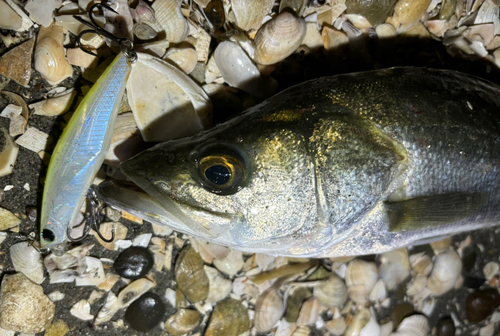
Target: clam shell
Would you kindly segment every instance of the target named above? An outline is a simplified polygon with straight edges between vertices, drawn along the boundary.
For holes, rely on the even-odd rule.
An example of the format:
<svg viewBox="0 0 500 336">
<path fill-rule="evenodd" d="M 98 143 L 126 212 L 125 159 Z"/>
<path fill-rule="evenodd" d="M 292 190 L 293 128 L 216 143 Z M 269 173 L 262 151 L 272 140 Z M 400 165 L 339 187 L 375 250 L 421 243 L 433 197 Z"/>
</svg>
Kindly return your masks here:
<svg viewBox="0 0 500 336">
<path fill-rule="evenodd" d="M 491 280 L 493 277 L 499 273 L 500 267 L 499 263 L 491 261 L 492 262 L 488 262 L 483 268 L 483 273 L 487 281 Z"/>
<path fill-rule="evenodd" d="M 427 336 L 430 330 L 428 325 L 427 318 L 423 315 L 413 315 L 403 319 L 396 332 L 391 333 L 389 336 Z"/>
<path fill-rule="evenodd" d="M 195 310 L 189 309 L 179 309 L 175 314 L 169 317 L 165 323 L 165 328 L 170 335 L 179 336 L 188 333 L 199 325 L 200 319 L 199 313 Z"/>
<path fill-rule="evenodd" d="M 49 84 L 55 85 L 67 78 L 72 76 L 73 70 L 71 66 L 65 58 L 63 46 L 63 27 L 59 26 L 53 25 L 47 28 L 41 27 L 38 36 L 34 56 L 34 66 L 36 70 L 42 74 Z"/>
<path fill-rule="evenodd" d="M 174 63 L 182 70 L 187 74 L 191 73 L 195 67 L 198 61 L 198 56 L 196 50 L 192 47 L 171 48 L 167 51 L 166 58 Z"/>
<path fill-rule="evenodd" d="M 394 13 L 392 17 L 392 20 L 388 19 L 388 23 L 390 23 L 396 28 L 398 32 L 403 32 L 415 25 L 426 10 L 431 2 L 431 0 L 399 0 L 396 4 L 394 9 Z"/>
<path fill-rule="evenodd" d="M 157 0 L 153 3 L 152 7 L 155 11 L 156 20 L 165 31 L 167 40 L 172 43 L 178 43 L 185 39 L 189 30 L 188 22 L 182 14 L 181 9 L 181 1 L 175 0 Z"/>
<path fill-rule="evenodd" d="M 205 301 L 212 303 L 219 301 L 225 298 L 231 292 L 232 286 L 232 282 L 221 275 L 219 271 L 214 268 L 205 265 L 204 268 L 209 280 L 209 288 L 208 295 Z"/>
<path fill-rule="evenodd" d="M 381 264 L 379 267 L 379 274 L 381 278 L 384 282 L 387 289 L 392 290 L 400 283 L 408 277 L 410 273 L 410 265 L 408 255 L 408 250 L 405 248 L 385 253 L 380 256 L 380 260 Z"/>
<path fill-rule="evenodd" d="M 257 300 L 255 304 L 255 315 L 253 320 L 255 328 L 260 332 L 267 332 L 271 330 L 275 324 L 279 321 L 282 316 L 284 312 L 285 308 L 283 297 L 277 288 L 276 289 L 274 286 L 269 288 L 260 295 Z"/>
<path fill-rule="evenodd" d="M 240 271 L 244 263 L 243 259 L 242 252 L 234 249 L 231 249 L 229 253 L 225 257 L 221 259 L 215 259 L 213 263 L 216 268 L 220 271 L 226 274 L 231 277 L 235 275 Z"/>
<path fill-rule="evenodd" d="M 274 64 L 284 59 L 293 53 L 301 45 L 306 33 L 306 23 L 301 19 L 288 12 L 283 12 L 262 26 L 257 33 L 255 40 L 255 49 L 254 60 L 260 64 Z"/>
<path fill-rule="evenodd" d="M 195 252 L 191 245 L 187 245 L 181 252 L 178 257 L 175 267 L 175 277 L 179 288 L 189 301 L 194 303 L 203 300 L 207 297 L 209 289 L 209 279 L 203 267 L 204 263 L 199 254 Z"/>
<path fill-rule="evenodd" d="M 243 30 L 247 31 L 253 29 L 258 29 L 261 25 L 264 18 L 271 10 L 275 0 L 254 0 L 250 1 L 242 0 L 231 0 L 232 10 L 236 19 L 236 24 Z"/>
<path fill-rule="evenodd" d="M 301 308 L 297 321 L 297 326 L 303 326 L 312 325 L 316 323 L 319 317 L 319 314 L 321 307 L 320 301 L 316 298 L 312 297 L 304 302 Z"/>
<path fill-rule="evenodd" d="M 69 111 L 71 105 L 76 95 L 76 90 L 69 90 L 61 94 L 33 104 L 30 104 L 29 107 L 35 110 L 34 114 L 48 116 L 59 116 Z"/>
<path fill-rule="evenodd" d="M 451 249 L 441 253 L 435 257 L 434 266 L 428 280 L 427 287 L 433 295 L 440 295 L 448 291 L 453 288 L 461 273 L 462 267 L 462 262 L 457 253 Z"/>
<path fill-rule="evenodd" d="M 309 289 L 304 287 L 297 287 L 292 289 L 288 293 L 288 297 L 286 301 L 286 313 L 285 320 L 291 323 L 295 323 L 299 317 L 300 309 L 304 301 L 310 298 L 312 295 Z"/>
<path fill-rule="evenodd" d="M 348 263 L 346 271 L 346 275 L 345 279 L 347 287 L 349 287 L 349 297 L 357 302 L 361 303 L 364 298 L 370 293 L 378 279 L 378 274 L 376 265 L 374 263 L 356 259 Z"/>
<path fill-rule="evenodd" d="M 342 279 L 340 279 L 336 274 L 332 274 L 327 281 L 321 284 L 314 287 L 313 294 L 323 304 L 328 307 L 341 307 L 347 299 L 347 288 Z"/>
<path fill-rule="evenodd" d="M 365 16 L 366 18 L 371 24 L 376 25 L 383 23 L 392 12 L 397 0 L 384 0 L 374 1 L 352 0 L 347 0 L 346 3 L 347 9 L 347 13 L 354 14 L 359 14 Z"/>
<path fill-rule="evenodd" d="M 205 336 L 216 336 L 220 335 L 229 336 L 238 336 L 248 331 L 250 326 L 250 322 L 247 310 L 243 304 L 237 300 L 233 299 L 226 299 L 216 304 L 213 312 L 210 318 L 207 329 L 205 331 Z"/>
<path fill-rule="evenodd" d="M 354 316 L 354 317 L 345 332 L 344 336 L 356 336 L 360 335 L 363 328 L 367 325 L 370 320 L 372 315 L 368 309 L 364 308 L 360 310 Z"/>
<path fill-rule="evenodd" d="M 26 242 L 22 242 L 11 246 L 10 249 L 10 254 L 13 265 L 15 270 L 22 273 L 29 279 L 34 282 L 38 284 L 42 283 L 44 279 L 44 274 L 41 255 L 40 254 L 35 247 Z"/>
</svg>

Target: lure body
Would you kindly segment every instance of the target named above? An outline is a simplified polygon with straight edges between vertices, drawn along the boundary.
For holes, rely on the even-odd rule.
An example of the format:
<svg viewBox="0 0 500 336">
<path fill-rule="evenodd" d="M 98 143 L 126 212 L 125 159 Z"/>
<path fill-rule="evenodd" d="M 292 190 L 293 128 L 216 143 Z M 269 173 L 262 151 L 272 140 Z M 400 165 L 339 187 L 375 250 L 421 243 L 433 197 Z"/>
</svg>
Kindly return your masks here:
<svg viewBox="0 0 500 336">
<path fill-rule="evenodd" d="M 50 162 L 47 174 L 43 196 L 41 216 L 41 247 L 55 250 L 65 244 L 67 227 L 73 225 L 86 197 L 86 193 L 102 163 L 110 146 L 118 109 L 124 93 L 126 83 L 131 67 L 126 57 L 121 52 L 101 76 L 84 98 L 65 129 L 55 149 Z"/>
</svg>

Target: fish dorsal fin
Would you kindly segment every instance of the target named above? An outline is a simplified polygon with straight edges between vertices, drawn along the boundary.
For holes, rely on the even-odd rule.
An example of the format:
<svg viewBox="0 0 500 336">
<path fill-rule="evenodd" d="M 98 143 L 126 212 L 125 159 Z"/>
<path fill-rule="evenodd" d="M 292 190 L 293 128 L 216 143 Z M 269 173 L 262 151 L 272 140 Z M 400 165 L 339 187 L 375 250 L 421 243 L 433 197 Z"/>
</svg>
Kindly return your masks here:
<svg viewBox="0 0 500 336">
<path fill-rule="evenodd" d="M 426 196 L 400 201 L 392 201 L 384 203 L 389 220 L 389 230 L 392 232 L 397 232 L 428 228 L 438 227 L 460 221 L 478 213 L 478 210 L 487 202 L 487 196 L 483 193 L 450 193 L 431 196 Z"/>
</svg>

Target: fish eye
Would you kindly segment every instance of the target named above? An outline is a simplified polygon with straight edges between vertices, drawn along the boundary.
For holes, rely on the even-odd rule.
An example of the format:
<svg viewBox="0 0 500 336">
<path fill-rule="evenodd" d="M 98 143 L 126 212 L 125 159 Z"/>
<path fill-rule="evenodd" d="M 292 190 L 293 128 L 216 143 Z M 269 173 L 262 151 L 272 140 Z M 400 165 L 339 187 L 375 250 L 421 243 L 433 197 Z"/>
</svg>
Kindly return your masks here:
<svg viewBox="0 0 500 336">
<path fill-rule="evenodd" d="M 243 162 L 239 159 L 233 156 L 224 154 L 214 154 L 203 157 L 199 162 L 199 171 L 203 187 L 210 192 L 222 195 L 226 195 L 233 194 L 239 191 L 245 178 L 245 171 Z"/>
</svg>

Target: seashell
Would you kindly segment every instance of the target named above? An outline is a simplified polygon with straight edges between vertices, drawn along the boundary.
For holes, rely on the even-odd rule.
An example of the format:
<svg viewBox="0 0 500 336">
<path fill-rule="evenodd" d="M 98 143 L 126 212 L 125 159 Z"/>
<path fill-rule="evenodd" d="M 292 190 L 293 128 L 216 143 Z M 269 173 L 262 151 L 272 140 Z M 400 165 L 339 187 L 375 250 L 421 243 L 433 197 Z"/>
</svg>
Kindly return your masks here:
<svg viewBox="0 0 500 336">
<path fill-rule="evenodd" d="M 379 279 L 373 288 L 369 295 L 369 300 L 375 302 L 381 302 L 386 299 L 387 295 L 387 291 L 383 280 Z"/>
<path fill-rule="evenodd" d="M 316 298 L 312 297 L 303 303 L 297 320 L 297 326 L 305 326 L 314 324 L 318 320 L 321 307 L 320 301 Z"/>
<path fill-rule="evenodd" d="M 72 307 L 69 312 L 74 316 L 81 320 L 82 320 L 86 321 L 91 320 L 95 317 L 94 316 L 90 314 L 90 305 L 88 301 L 83 299 L 78 302 L 74 305 Z"/>
<path fill-rule="evenodd" d="M 177 259 L 175 267 L 175 277 L 179 288 L 189 301 L 193 303 L 203 300 L 207 297 L 209 289 L 209 279 L 203 267 L 204 265 L 202 260 L 198 253 L 195 252 L 192 246 L 188 245 L 182 250 Z"/>
<path fill-rule="evenodd" d="M 231 86 L 239 89 L 259 97 L 263 96 L 262 88 L 263 86 L 263 80 L 259 71 L 245 52 L 235 43 L 226 41 L 219 44 L 214 53 L 214 57 L 215 63 L 225 81 Z"/>
<path fill-rule="evenodd" d="M 21 146 L 37 153 L 45 149 L 48 138 L 48 134 L 45 133 L 33 127 L 29 127 L 26 131 L 21 137 L 17 138 L 16 143 Z"/>
<path fill-rule="evenodd" d="M 474 24 L 490 23 L 494 23 L 497 22 L 499 15 L 500 10 L 499 7 L 500 4 L 493 4 L 492 1 L 484 1 L 483 3 L 477 12 L 477 15 L 474 20 Z"/>
<path fill-rule="evenodd" d="M 479 25 L 475 25 L 468 28 L 466 32 L 466 37 L 471 41 L 473 41 L 475 36 L 480 36 L 484 45 L 487 45 L 492 42 L 493 39 L 495 35 L 495 25 L 493 24 L 483 24 Z"/>
<path fill-rule="evenodd" d="M 344 336 L 356 336 L 361 335 L 361 332 L 371 319 L 371 314 L 369 310 L 365 308 L 363 308 L 358 311 L 351 321 L 346 330 Z"/>
<path fill-rule="evenodd" d="M 336 274 L 332 274 L 327 281 L 320 284 L 314 287 L 313 291 L 313 295 L 324 305 L 328 307 L 341 307 L 347 299 L 347 288 L 343 281 Z"/>
<path fill-rule="evenodd" d="M 390 39 L 394 39 L 397 35 L 396 29 L 390 24 L 382 24 L 375 27 L 375 29 L 380 44 L 380 40 Z"/>
<path fill-rule="evenodd" d="M 120 276 L 116 274 L 111 273 L 107 273 L 106 276 L 105 280 L 100 284 L 97 287 L 98 289 L 103 290 L 107 292 L 109 292 L 120 278 Z"/>
<path fill-rule="evenodd" d="M 118 299 L 115 294 L 111 291 L 109 291 L 103 306 L 98 313 L 94 322 L 95 326 L 106 322 L 109 321 L 120 308 L 119 304 L 118 303 Z"/>
<path fill-rule="evenodd" d="M 156 30 L 149 25 L 149 24 L 143 22 L 141 23 L 136 23 L 133 27 L 133 31 L 135 36 L 141 40 L 147 41 L 150 40 L 154 39 L 158 34 Z"/>
<path fill-rule="evenodd" d="M 329 321 L 325 324 L 325 328 L 332 334 L 336 336 L 342 336 L 346 330 L 347 327 L 346 322 L 344 317 L 341 316 L 339 317 Z"/>
<path fill-rule="evenodd" d="M 432 316 L 432 314 L 436 305 L 436 301 L 434 297 L 430 296 L 429 296 L 422 300 L 417 307 L 415 307 L 417 311 L 421 312 L 425 315 L 428 316 Z"/>
<path fill-rule="evenodd" d="M 187 74 L 191 73 L 195 67 L 198 61 L 198 56 L 195 49 L 192 47 L 181 47 L 175 48 L 171 48 L 167 51 L 166 58 L 170 60 L 174 63 L 182 70 Z"/>
<path fill-rule="evenodd" d="M 299 316 L 300 310 L 302 305 L 305 300 L 309 299 L 312 295 L 309 289 L 304 287 L 296 287 L 291 289 L 288 293 L 288 297 L 286 301 L 286 314 L 285 318 L 287 322 L 294 323 L 296 322 Z"/>
<path fill-rule="evenodd" d="M 80 22 L 74 19 L 72 15 L 58 15 L 55 19 L 56 25 L 61 26 L 69 31 L 77 36 L 84 30 L 89 28 Z M 82 36 L 81 41 L 82 45 L 91 49 L 95 50 L 103 46 L 105 42 L 104 38 L 98 35 L 93 33 L 89 33 Z M 104 17 L 100 16 L 94 17 L 94 19 L 99 25 L 104 25 L 106 21 Z M 89 21 L 89 17 L 86 15 L 79 15 L 83 19 Z"/>
<path fill-rule="evenodd" d="M 398 32 L 403 32 L 414 26 L 425 12 L 432 0 L 399 0 L 396 4 L 394 9 L 394 13 L 392 17 L 386 21 L 391 24 L 396 28 Z"/>
<path fill-rule="evenodd" d="M 86 256 L 84 259 L 84 263 L 79 268 L 79 274 L 76 278 L 75 286 L 97 286 L 104 282 L 106 278 L 101 260 L 97 258 Z"/>
<path fill-rule="evenodd" d="M 99 59 L 95 56 L 82 51 L 80 48 L 70 48 L 66 50 L 66 54 L 69 64 L 85 68 L 92 69 L 96 68 Z M 91 51 L 95 53 L 95 50 L 89 50 Z"/>
<path fill-rule="evenodd" d="M 15 81 L 17 83 L 23 86 L 28 86 L 31 76 L 31 62 L 34 43 L 34 39 L 29 39 L 29 40 L 3 54 L 0 60 L 0 74 Z M 2 11 L 0 7 L 0 13 Z"/>
<path fill-rule="evenodd" d="M 395 287 L 409 276 L 410 266 L 408 255 L 408 250 L 405 248 L 381 254 L 380 259 L 381 264 L 379 267 L 379 272 L 380 278 L 384 281 L 385 285 L 388 290 L 393 290 Z"/>
<path fill-rule="evenodd" d="M 374 263 L 356 259 L 348 263 L 346 271 L 346 275 L 345 279 L 348 289 L 349 297 L 357 302 L 363 302 L 363 299 L 367 297 L 373 288 L 378 278 L 377 268 Z M 350 290 L 349 287 L 354 287 Z"/>
<path fill-rule="evenodd" d="M 139 58 L 133 67 L 127 83 L 127 92 L 129 103 L 144 141 L 155 141 L 159 142 L 191 135 L 209 127 L 211 120 L 212 105 L 207 95 L 195 82 L 179 69 L 160 59 L 143 53 L 138 53 Z"/>
<path fill-rule="evenodd" d="M 329 52 L 334 51 L 332 52 L 338 53 L 342 52 L 348 49 L 349 44 L 349 40 L 346 34 L 342 32 L 329 27 L 324 27 L 322 33 L 322 38 L 325 50 Z"/>
<path fill-rule="evenodd" d="M 93 290 L 90 295 L 88 300 L 87 300 L 89 303 L 91 305 L 103 297 L 104 293 L 103 293 L 99 291 Z"/>
<path fill-rule="evenodd" d="M 377 321 L 373 307 L 371 308 L 370 309 L 370 317 L 367 324 L 360 330 L 359 335 L 360 336 L 379 336 L 380 334 L 380 326 Z"/>
<path fill-rule="evenodd" d="M 49 299 L 54 302 L 59 301 L 65 298 L 65 294 L 60 292 L 61 291 L 55 291 L 49 294 L 48 295 Z"/>
<path fill-rule="evenodd" d="M 280 2 L 279 11 L 280 14 L 284 9 L 288 8 L 294 12 L 295 12 L 298 17 L 301 17 L 305 9 L 308 4 L 306 0 L 284 0 Z"/>
<path fill-rule="evenodd" d="M 311 329 L 307 326 L 300 326 L 293 332 L 292 336 L 309 336 L 311 331 Z"/>
<path fill-rule="evenodd" d="M 0 127 L 2 131 L 4 140 L 4 145 L 0 153 L 0 177 L 6 176 L 12 173 L 16 162 L 19 151 L 19 149 L 17 145 L 4 127 Z M 20 220 L 12 214 L 12 216 L 3 212 L 7 210 L 5 210 L 0 208 L 0 230 L 3 230 L 19 225 Z"/>
<path fill-rule="evenodd" d="M 317 265 L 317 260 L 312 259 L 307 262 L 303 262 L 294 264 L 285 264 L 281 266 L 283 258 L 277 257 L 274 262 L 274 266 L 277 267 L 269 271 L 263 272 L 249 277 L 254 284 L 260 285 L 265 283 L 270 280 L 291 275 L 300 273 L 309 270 Z M 291 258 L 285 258 L 288 259 L 293 259 Z"/>
<path fill-rule="evenodd" d="M 253 29 L 258 29 L 261 25 L 265 16 L 271 11 L 274 1 L 272 0 L 255 0 L 251 1 L 241 0 L 232 0 L 231 3 L 233 12 L 235 16 L 237 26 L 246 31 Z"/>
<path fill-rule="evenodd" d="M 53 25 L 48 28 L 41 27 L 38 36 L 34 56 L 34 66 L 36 70 L 42 74 L 49 84 L 54 85 L 73 75 L 73 69 L 64 56 L 63 41 L 63 28 L 59 26 Z"/>
<path fill-rule="evenodd" d="M 428 324 L 427 319 L 424 315 L 420 315 L 412 315 L 403 319 L 396 332 L 391 333 L 389 336 L 402 336 L 406 335 L 410 336 L 427 336 L 430 330 Z"/>
<path fill-rule="evenodd" d="M 387 18 L 391 15 L 397 0 L 384 0 L 374 1 L 352 0 L 348 0 L 345 2 L 347 9 L 347 13 L 352 14 L 358 14 L 364 16 L 372 25 L 376 26 L 385 22 Z"/>
<path fill-rule="evenodd" d="M 230 249 L 230 252 L 222 259 L 214 259 L 213 265 L 220 271 L 226 274 L 231 277 L 235 275 L 240 271 L 244 263 L 243 259 L 242 252 L 234 249 Z"/>
<path fill-rule="evenodd" d="M 483 273 L 487 281 L 491 280 L 495 275 L 497 275 L 500 269 L 500 265 L 496 262 L 490 261 L 492 262 L 488 262 L 483 268 Z"/>
<path fill-rule="evenodd" d="M 200 318 L 199 314 L 196 310 L 188 309 L 179 309 L 176 313 L 170 316 L 165 323 L 165 328 L 170 335 L 179 336 L 188 333 L 198 326 L 200 322 Z"/>
<path fill-rule="evenodd" d="M 278 326 L 276 329 L 274 336 L 291 336 L 293 332 L 294 332 L 296 328 L 296 324 L 288 322 L 286 319 L 281 319 L 278 324 Z"/>
<path fill-rule="evenodd" d="M 111 166 L 118 168 L 119 164 L 143 150 L 145 146 L 136 123 L 132 112 L 118 114 L 116 121 L 110 148 L 106 155 L 104 163 Z M 156 230 L 154 234 L 157 234 Z"/>
<path fill-rule="evenodd" d="M 214 303 L 223 299 L 228 296 L 232 289 L 232 285 L 231 281 L 223 277 L 217 269 L 204 265 L 204 269 L 208 277 L 209 283 L 209 288 L 207 297 L 206 302 Z"/>
<path fill-rule="evenodd" d="M 5 230 L 18 226 L 21 222 L 22 221 L 18 218 L 11 212 L 5 209 L 0 207 L 0 230 Z"/>
<path fill-rule="evenodd" d="M 316 50 L 322 47 L 323 47 L 323 40 L 320 32 L 317 27 L 317 24 L 313 22 L 307 22 L 306 25 L 306 33 L 302 42 L 303 45 L 307 46 L 310 50 L 314 52 Z"/>
<path fill-rule="evenodd" d="M 250 326 L 250 322 L 247 310 L 243 304 L 237 300 L 233 299 L 226 299 L 216 304 L 211 316 L 206 330 L 205 331 L 205 336 L 215 336 L 219 335 L 230 336 L 238 336 L 248 331 Z"/>
<path fill-rule="evenodd" d="M 372 25 L 364 16 L 356 14 L 347 14 L 346 13 L 345 18 L 351 22 L 356 28 L 364 30 L 372 27 Z"/>
<path fill-rule="evenodd" d="M 44 279 L 44 272 L 42 263 L 42 259 L 40 254 L 36 248 L 30 244 L 26 242 L 22 242 L 11 246 L 10 251 L 11 260 L 15 270 L 22 273 L 29 279 L 34 282 L 38 284 L 42 283 Z"/>
<path fill-rule="evenodd" d="M 421 253 L 410 256 L 409 260 L 410 260 L 411 265 L 412 269 L 412 273 L 416 274 L 417 275 L 426 276 L 431 273 L 432 267 L 432 262 L 430 257 L 423 252 Z"/>
<path fill-rule="evenodd" d="M 255 315 L 253 319 L 254 325 L 258 332 L 266 332 L 270 331 L 273 327 L 281 318 L 285 310 L 285 306 L 284 304 L 283 297 L 279 291 L 274 285 L 263 292 L 257 299 L 255 306 Z"/>
<path fill-rule="evenodd" d="M 51 116 L 59 116 L 64 114 L 69 111 L 71 105 L 75 96 L 76 96 L 76 90 L 71 89 L 59 94 L 45 100 L 29 105 L 30 109 L 34 109 L 34 114 L 38 115 Z"/>
<path fill-rule="evenodd" d="M 56 0 L 33 0 L 28 2 L 27 2 L 25 6 L 25 10 L 29 13 L 30 18 L 35 22 L 47 28 L 53 23 L 54 19 L 54 10 L 56 7 Z"/>
<path fill-rule="evenodd" d="M 255 38 L 255 49 L 254 60 L 260 64 L 274 64 L 284 59 L 293 53 L 301 45 L 306 33 L 306 23 L 301 19 L 288 12 L 282 12 L 274 18 L 263 25 L 259 30 Z"/>
<path fill-rule="evenodd" d="M 427 287 L 433 295 L 440 295 L 448 291 L 453 288 L 461 273 L 462 267 L 462 262 L 457 253 L 453 250 L 450 249 L 441 253 L 435 257 L 434 266 L 428 280 Z"/>
<path fill-rule="evenodd" d="M 6 2 L 2 1 L 0 3 L 0 28 L 10 30 L 19 30 L 22 26 L 22 20 L 21 16 L 16 13 Z"/>
<path fill-rule="evenodd" d="M 425 288 L 427 284 L 427 280 L 426 276 L 418 275 L 408 284 L 406 294 L 410 296 L 414 296 L 422 292 Z"/>
<path fill-rule="evenodd" d="M 178 43 L 185 39 L 188 33 L 189 29 L 188 23 L 186 19 L 182 14 L 181 9 L 181 1 L 177 0 L 156 0 L 152 6 L 155 12 L 155 16 L 158 23 L 165 31 L 167 40 L 172 43 Z"/>
<path fill-rule="evenodd" d="M 454 238 L 450 237 L 448 237 L 437 241 L 431 242 L 430 245 L 436 255 L 440 253 L 448 250 L 451 245 L 452 239 Z"/>
</svg>

